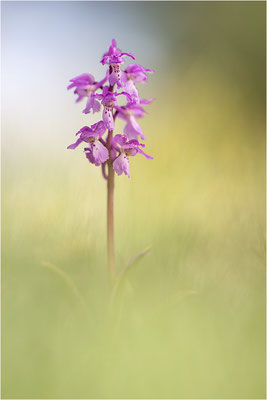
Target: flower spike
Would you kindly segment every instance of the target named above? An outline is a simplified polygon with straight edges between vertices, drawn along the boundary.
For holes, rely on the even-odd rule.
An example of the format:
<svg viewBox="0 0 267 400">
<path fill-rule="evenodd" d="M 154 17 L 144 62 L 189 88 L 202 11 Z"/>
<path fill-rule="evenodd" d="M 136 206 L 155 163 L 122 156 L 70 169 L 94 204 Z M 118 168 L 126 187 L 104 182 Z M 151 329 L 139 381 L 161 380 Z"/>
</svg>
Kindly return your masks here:
<svg viewBox="0 0 267 400">
<path fill-rule="evenodd" d="M 75 149 L 84 143 L 84 154 L 91 165 L 100 166 L 103 177 L 107 182 L 107 232 L 108 266 L 110 281 L 113 286 L 115 275 L 114 246 L 114 223 L 113 219 L 114 185 L 115 173 L 120 176 L 124 174 L 130 177 L 129 166 L 129 158 L 140 154 L 149 160 L 154 158 L 143 151 L 145 145 L 138 140 L 145 140 L 145 136 L 137 120 L 147 114 L 142 105 L 149 105 L 154 99 L 140 99 L 136 84 L 147 82 L 148 74 L 154 73 L 152 69 L 145 68 L 138 64 L 129 64 L 123 71 L 122 67 L 125 63 L 125 57 L 136 59 L 131 53 L 122 52 L 117 46 L 116 41 L 113 39 L 109 48 L 100 61 L 102 65 L 108 67 L 104 77 L 97 82 L 92 74 L 86 73 L 77 76 L 71 79 L 67 89 L 74 89 L 74 94 L 77 95 L 76 102 L 86 99 L 85 107 L 82 112 L 86 114 L 100 112 L 103 105 L 102 115 L 96 123 L 90 126 L 84 125 L 76 134 L 76 141 L 68 146 L 68 149 Z M 115 119 L 117 115 L 124 123 L 123 134 L 115 134 Z M 125 104 L 118 104 L 118 96 L 123 96 Z"/>
</svg>

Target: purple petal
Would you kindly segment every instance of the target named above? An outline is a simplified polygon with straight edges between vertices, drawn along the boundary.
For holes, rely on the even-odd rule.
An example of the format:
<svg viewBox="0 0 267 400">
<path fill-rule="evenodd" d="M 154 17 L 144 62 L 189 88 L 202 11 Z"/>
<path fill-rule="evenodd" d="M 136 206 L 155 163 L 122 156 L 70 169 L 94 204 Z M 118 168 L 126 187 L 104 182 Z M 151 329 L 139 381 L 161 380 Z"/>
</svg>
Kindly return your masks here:
<svg viewBox="0 0 267 400">
<path fill-rule="evenodd" d="M 113 93 L 112 92 L 108 92 L 104 97 L 102 101 L 102 103 L 104 106 L 111 107 L 117 106 L 117 101 L 116 96 L 118 95 L 117 92 Z"/>
<path fill-rule="evenodd" d="M 85 153 L 86 155 L 86 157 L 90 163 L 95 164 L 95 160 L 92 152 L 90 148 L 86 148 L 83 150 L 87 153 Z"/>
<path fill-rule="evenodd" d="M 84 73 L 70 80 L 70 82 L 73 82 L 68 86 L 68 90 L 69 89 L 75 86 L 85 85 L 92 84 L 94 83 L 94 79 L 93 75 L 85 73 Z"/>
<path fill-rule="evenodd" d="M 147 69 L 141 66 L 142 65 L 134 64 L 129 64 L 127 67 L 127 73 L 145 72 L 150 73 L 154 73 L 154 70 L 151 69 Z"/>
<path fill-rule="evenodd" d="M 131 98 L 130 102 L 134 101 L 134 102 L 138 104 L 140 102 L 139 97 L 138 91 L 133 81 L 128 79 L 124 85 L 124 87 L 125 91 L 129 94 Z"/>
<path fill-rule="evenodd" d="M 79 134 L 84 133 L 88 133 L 86 132 L 90 133 L 92 132 L 91 128 L 87 127 L 89 126 L 85 126 L 81 128 L 76 134 L 76 136 Z"/>
<path fill-rule="evenodd" d="M 109 156 L 109 153 L 107 149 L 103 144 L 98 141 L 96 141 L 96 142 L 92 144 L 92 152 L 95 159 L 95 163 L 99 165 L 99 164 L 103 163 L 108 160 Z"/>
<path fill-rule="evenodd" d="M 121 53 L 120 55 L 121 57 L 126 56 L 127 56 L 133 59 L 134 61 L 135 59 L 135 57 L 130 53 Z"/>
<path fill-rule="evenodd" d="M 139 141 L 135 139 L 130 139 L 132 140 L 129 140 L 127 144 L 129 145 L 140 146 L 145 147 L 145 145 L 140 143 L 139 142 Z"/>
<path fill-rule="evenodd" d="M 81 101 L 84 97 L 84 95 L 78 95 L 77 99 L 74 101 L 77 103 Z M 76 94 L 78 93 L 73 92 Z"/>
<path fill-rule="evenodd" d="M 93 113 L 99 112 L 101 108 L 101 107 L 100 103 L 96 100 L 95 96 L 92 96 L 92 95 L 88 98 L 85 109 L 83 111 L 84 114 L 90 113 L 91 108 L 93 111 Z"/>
<path fill-rule="evenodd" d="M 130 105 L 129 109 L 130 109 L 132 114 L 135 118 L 139 118 L 143 117 L 146 113 L 146 112 L 141 106 L 134 104 L 132 105 Z"/>
<path fill-rule="evenodd" d="M 68 90 L 76 86 L 76 84 L 75 83 L 71 83 L 71 84 L 67 86 L 67 88 Z"/>
<path fill-rule="evenodd" d="M 99 102 L 94 98 L 93 99 L 93 103 L 92 110 L 93 108 L 93 113 L 99 112 L 101 108 L 101 106 Z"/>
<path fill-rule="evenodd" d="M 147 73 L 153 73 L 154 71 L 150 69 L 147 69 L 137 64 L 129 64 L 126 70 L 127 74 L 131 75 L 129 76 L 129 80 L 130 79 L 137 83 L 141 82 L 145 82 L 147 79 Z"/>
<path fill-rule="evenodd" d="M 140 148 L 136 151 L 139 151 L 137 152 L 143 155 L 148 159 L 153 159 L 153 157 L 147 154 L 142 150 Z"/>
<path fill-rule="evenodd" d="M 133 116 L 131 116 L 128 120 L 124 128 L 123 132 L 127 135 L 128 139 L 138 139 L 138 135 L 140 135 L 141 139 L 145 140 L 145 137 L 141 128 Z"/>
<path fill-rule="evenodd" d="M 91 126 L 92 130 L 100 136 L 101 136 L 105 133 L 106 129 L 104 122 L 102 120 L 96 123 Z"/>
<path fill-rule="evenodd" d="M 132 103 L 132 98 L 130 94 L 124 91 L 120 92 L 122 93 L 115 93 L 116 96 L 123 95 L 127 98 L 128 102 Z"/>
<path fill-rule="evenodd" d="M 115 171 L 119 176 L 123 173 L 129 177 L 129 161 L 128 157 L 124 154 L 122 153 L 120 156 L 115 159 L 113 163 L 113 167 Z"/>
<path fill-rule="evenodd" d="M 118 78 L 117 74 L 113 71 L 110 75 L 109 78 L 109 82 L 112 87 L 116 82 L 117 84 Z"/>
<path fill-rule="evenodd" d="M 79 144 L 83 142 L 84 141 L 80 138 L 78 138 L 76 142 L 68 146 L 67 149 L 75 149 Z"/>
<path fill-rule="evenodd" d="M 110 56 L 105 55 L 105 57 L 104 55 L 100 62 L 102 65 L 105 65 L 109 57 Z"/>
<path fill-rule="evenodd" d="M 115 143 L 121 146 L 126 145 L 124 144 L 128 141 L 127 140 L 126 136 L 118 134 L 116 135 L 115 135 L 113 139 Z"/>
<path fill-rule="evenodd" d="M 110 131 L 112 131 L 114 128 L 114 122 L 112 110 L 108 108 L 104 107 L 103 114 L 103 121 L 104 123 L 106 128 Z"/>
<path fill-rule="evenodd" d="M 140 99 L 140 104 L 144 104 L 147 105 L 154 101 L 155 99 L 156 98 L 152 98 L 148 100 L 144 99 Z"/>
<path fill-rule="evenodd" d="M 93 94 L 92 97 L 97 98 L 95 99 L 102 100 L 103 99 L 103 95 L 101 94 Z"/>
<path fill-rule="evenodd" d="M 102 92 L 102 97 L 105 97 L 109 91 L 109 87 L 108 86 L 104 86 Z"/>
<path fill-rule="evenodd" d="M 126 84 L 128 80 L 127 73 L 126 72 L 122 70 L 121 73 L 122 71 L 121 80 L 124 86 Z"/>
</svg>

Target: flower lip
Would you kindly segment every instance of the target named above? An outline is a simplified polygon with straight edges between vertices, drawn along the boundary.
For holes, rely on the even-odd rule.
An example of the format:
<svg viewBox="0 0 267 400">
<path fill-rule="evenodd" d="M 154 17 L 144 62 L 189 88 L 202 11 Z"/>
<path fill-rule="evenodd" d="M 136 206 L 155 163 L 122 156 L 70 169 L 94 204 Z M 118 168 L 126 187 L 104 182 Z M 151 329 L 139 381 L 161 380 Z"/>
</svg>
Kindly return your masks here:
<svg viewBox="0 0 267 400">
<path fill-rule="evenodd" d="M 116 172 L 119 176 L 123 174 L 123 173 L 129 177 L 130 177 L 129 172 L 129 160 L 127 156 L 125 154 L 121 153 L 113 162 L 113 167 Z"/>
<path fill-rule="evenodd" d="M 89 161 L 91 163 L 97 166 L 98 166 L 103 163 L 104 163 L 108 160 L 109 156 L 108 150 L 107 149 L 103 144 L 98 141 L 90 145 L 92 146 L 84 149 L 86 156 L 86 157 Z"/>
</svg>

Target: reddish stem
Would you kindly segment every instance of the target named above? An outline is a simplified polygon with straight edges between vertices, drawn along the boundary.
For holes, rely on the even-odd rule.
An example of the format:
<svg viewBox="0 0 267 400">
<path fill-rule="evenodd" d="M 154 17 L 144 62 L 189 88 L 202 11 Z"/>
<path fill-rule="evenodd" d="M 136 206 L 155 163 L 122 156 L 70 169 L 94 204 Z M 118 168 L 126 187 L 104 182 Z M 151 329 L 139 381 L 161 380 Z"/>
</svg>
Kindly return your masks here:
<svg viewBox="0 0 267 400">
<path fill-rule="evenodd" d="M 114 172 L 113 165 L 111 157 L 111 147 L 112 141 L 113 131 L 109 131 L 107 141 L 107 147 L 109 151 L 110 157 L 107 163 L 108 165 L 107 189 L 107 239 L 108 261 L 108 267 L 110 282 L 112 286 L 114 281 L 115 275 L 115 267 L 114 244 Z"/>
<path fill-rule="evenodd" d="M 107 186 L 107 243 L 108 261 L 108 265 L 109 277 L 111 285 L 113 285 L 115 277 L 115 262 L 114 239 L 114 173 L 112 156 L 111 151 L 112 145 L 113 131 L 108 131 L 108 135 L 106 143 L 109 154 L 109 159 L 107 162 L 108 167 Z M 114 86 L 109 85 L 109 91 L 113 92 Z"/>
</svg>

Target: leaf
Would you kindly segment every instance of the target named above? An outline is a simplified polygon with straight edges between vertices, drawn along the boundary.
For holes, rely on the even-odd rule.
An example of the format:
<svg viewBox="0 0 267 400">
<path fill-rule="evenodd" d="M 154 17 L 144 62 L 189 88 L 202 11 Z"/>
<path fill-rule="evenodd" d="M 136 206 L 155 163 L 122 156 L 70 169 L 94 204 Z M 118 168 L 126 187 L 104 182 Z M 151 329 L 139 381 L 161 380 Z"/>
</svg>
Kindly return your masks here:
<svg viewBox="0 0 267 400">
<path fill-rule="evenodd" d="M 51 263 L 44 261 L 42 261 L 41 264 L 44 268 L 48 269 L 54 273 L 59 277 L 60 277 L 65 284 L 69 287 L 76 298 L 78 298 L 81 303 L 84 307 L 86 307 L 84 299 L 80 293 L 77 287 L 72 279 L 67 273 L 57 266 Z"/>
<path fill-rule="evenodd" d="M 136 263 L 140 261 L 144 256 L 149 254 L 151 249 L 152 249 L 152 246 L 151 245 L 149 246 L 142 252 L 136 255 L 130 260 L 125 269 L 125 270 L 130 268 L 129 267 Z"/>
<path fill-rule="evenodd" d="M 136 254 L 129 262 L 126 266 L 121 272 L 118 276 L 113 287 L 113 289 L 111 295 L 111 301 L 112 303 L 117 294 L 119 289 L 127 277 L 128 274 L 130 269 L 135 265 L 145 256 L 149 254 L 152 248 L 150 244 L 145 250 L 140 253 Z"/>
</svg>

